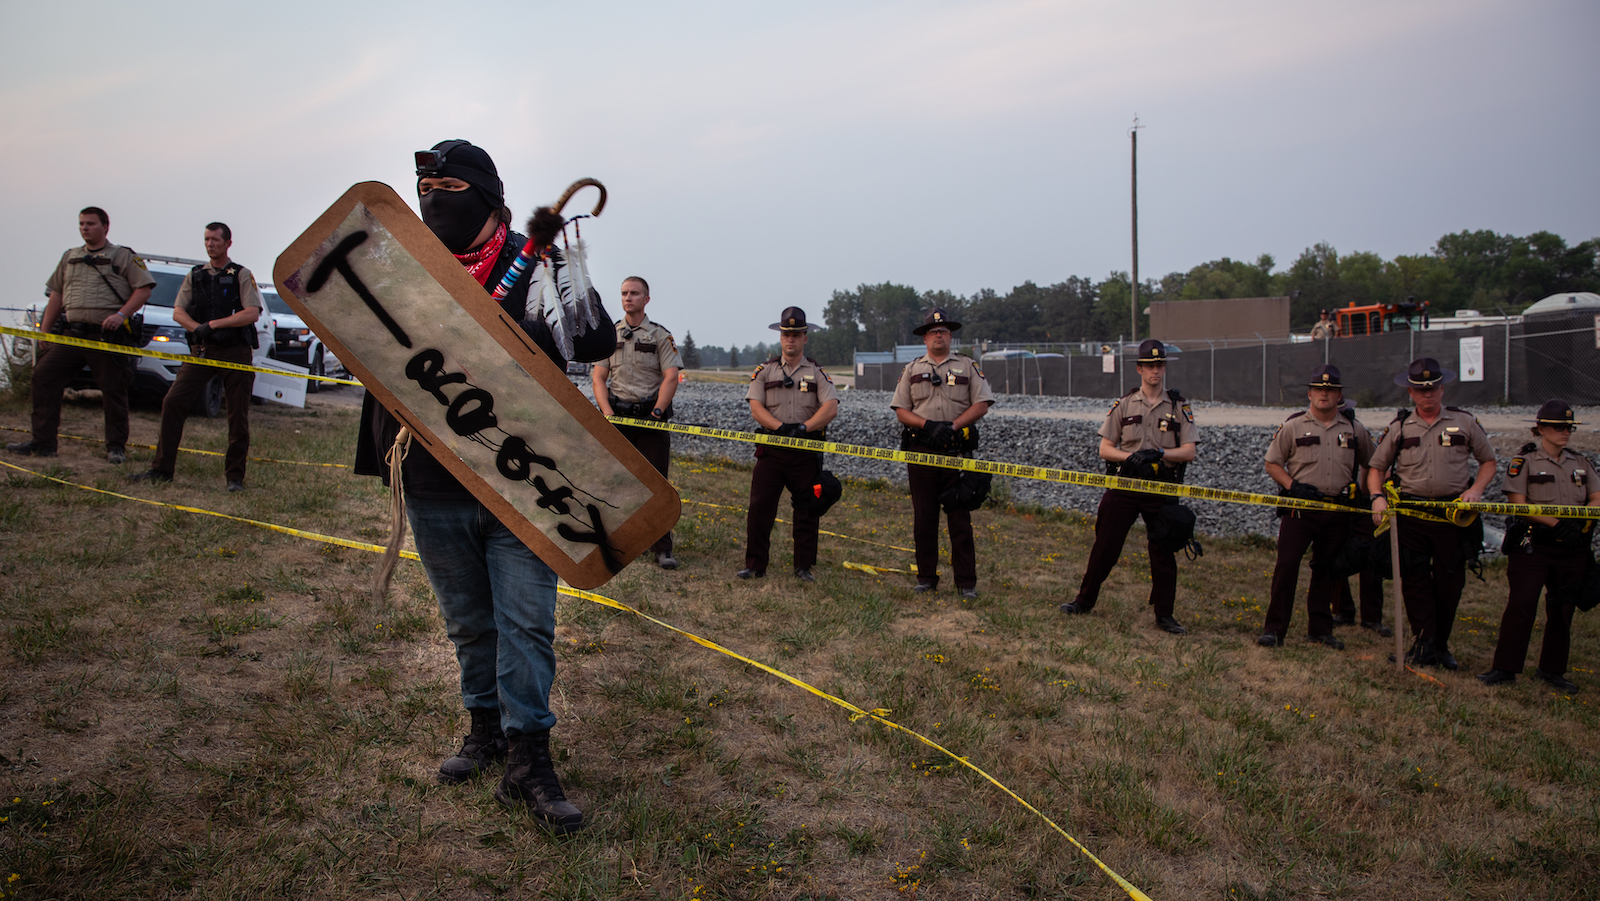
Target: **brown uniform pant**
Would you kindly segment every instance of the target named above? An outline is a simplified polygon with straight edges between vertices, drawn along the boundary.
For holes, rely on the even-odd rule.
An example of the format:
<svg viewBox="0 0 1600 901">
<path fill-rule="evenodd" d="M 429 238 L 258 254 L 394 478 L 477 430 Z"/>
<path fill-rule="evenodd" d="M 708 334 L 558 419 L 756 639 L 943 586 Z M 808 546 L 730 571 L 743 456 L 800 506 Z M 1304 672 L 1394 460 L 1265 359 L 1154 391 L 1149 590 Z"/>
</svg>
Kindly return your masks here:
<svg viewBox="0 0 1600 901">
<path fill-rule="evenodd" d="M 1102 585 L 1118 561 L 1128 533 L 1137 519 L 1142 515 L 1148 529 L 1162 506 L 1173 500 L 1162 496 L 1111 489 L 1105 492 L 1098 507 L 1095 528 L 1095 539 L 1084 576 L 1075 602 L 1080 609 L 1087 611 L 1095 606 Z M 1174 553 L 1160 551 L 1151 544 L 1148 548 L 1152 584 L 1148 603 L 1153 606 L 1156 617 L 1171 616 L 1174 610 L 1178 569 Z"/>
<path fill-rule="evenodd" d="M 908 464 L 908 479 L 913 508 L 913 534 L 918 583 L 936 586 L 939 580 L 938 554 L 940 505 L 939 498 L 942 493 L 956 484 L 960 470 Z M 956 587 L 960 589 L 976 588 L 977 582 L 974 533 L 969 511 L 949 511 L 945 513 L 950 541 L 952 565 Z M 934 453 L 929 449 L 913 445 L 912 450 L 924 453 Z"/>
<path fill-rule="evenodd" d="M 1566 672 L 1569 660 L 1571 628 L 1575 607 L 1571 603 L 1557 607 L 1550 601 L 1550 589 L 1574 582 L 1582 576 L 1588 564 L 1588 551 L 1581 549 L 1564 551 L 1534 545 L 1527 551 L 1513 550 L 1508 559 L 1509 599 L 1501 623 L 1493 661 L 1493 669 L 1516 673 L 1521 673 L 1534 624 L 1541 590 L 1545 592 L 1546 625 L 1538 668 L 1545 673 L 1560 675 Z"/>
<path fill-rule="evenodd" d="M 670 460 L 671 432 L 652 429 L 644 429 L 619 426 L 618 430 L 623 436 L 663 477 L 667 477 Z M 673 547 L 673 537 L 670 531 L 651 546 L 651 551 L 657 554 L 671 554 Z"/>
<path fill-rule="evenodd" d="M 228 422 L 228 442 L 225 454 L 225 478 L 230 481 L 244 481 L 250 439 L 248 414 L 254 379 L 254 373 L 208 367 L 203 364 L 186 362 L 180 368 L 163 402 L 159 438 L 151 470 L 173 476 L 186 418 L 195 401 L 213 378 L 220 375 L 224 386 L 224 398 Z M 205 358 L 250 365 L 253 350 L 246 344 L 222 347 L 207 344 L 200 347 L 200 352 Z"/>
<path fill-rule="evenodd" d="M 129 394 L 138 358 L 130 355 L 94 350 L 61 344 L 47 344 L 34 370 L 31 386 L 32 413 L 31 436 L 37 446 L 51 450 L 56 450 L 64 390 L 86 364 L 101 392 L 105 426 L 105 446 L 108 450 L 124 450 L 129 434 Z"/>
<path fill-rule="evenodd" d="M 1419 640 L 1431 641 L 1436 648 L 1445 648 L 1452 632 L 1466 578 L 1466 566 L 1462 547 L 1469 531 L 1447 523 L 1437 523 L 1411 518 L 1400 518 L 1399 535 L 1402 553 L 1401 574 L 1402 597 L 1410 627 Z M 1417 557 L 1430 557 L 1431 562 L 1421 563 Z M 1408 551 L 1413 560 L 1408 564 L 1405 556 Z"/>
<path fill-rule="evenodd" d="M 1307 600 L 1308 634 L 1312 638 L 1332 634 L 1332 609 L 1339 601 L 1339 582 L 1320 565 L 1329 562 L 1340 551 L 1350 534 L 1350 514 L 1305 510 L 1292 512 L 1280 520 L 1276 565 L 1270 588 L 1264 631 L 1284 640 L 1291 624 L 1301 562 L 1308 548 L 1312 551 L 1313 564 Z"/>
<path fill-rule="evenodd" d="M 1361 624 L 1381 624 L 1383 620 L 1384 592 L 1383 577 L 1367 569 L 1363 569 L 1359 575 L 1359 590 L 1360 596 L 1359 615 Z M 1338 598 L 1334 611 L 1346 621 L 1355 620 L 1358 613 L 1356 601 L 1350 589 L 1349 577 L 1337 581 Z M 1371 538 L 1373 526 L 1369 515 L 1359 514 L 1349 517 L 1351 538 L 1362 533 L 1367 537 Z M 1387 535 L 1381 539 L 1387 541 Z"/>
<path fill-rule="evenodd" d="M 822 455 L 818 453 L 760 446 L 756 451 L 758 458 L 753 471 L 747 519 L 747 544 L 745 567 L 763 574 L 768 567 L 772 529 L 783 490 L 787 488 L 792 498 L 812 490 L 819 472 Z M 796 569 L 809 569 L 816 564 L 820 518 L 817 514 L 792 510 L 793 564 Z"/>
</svg>

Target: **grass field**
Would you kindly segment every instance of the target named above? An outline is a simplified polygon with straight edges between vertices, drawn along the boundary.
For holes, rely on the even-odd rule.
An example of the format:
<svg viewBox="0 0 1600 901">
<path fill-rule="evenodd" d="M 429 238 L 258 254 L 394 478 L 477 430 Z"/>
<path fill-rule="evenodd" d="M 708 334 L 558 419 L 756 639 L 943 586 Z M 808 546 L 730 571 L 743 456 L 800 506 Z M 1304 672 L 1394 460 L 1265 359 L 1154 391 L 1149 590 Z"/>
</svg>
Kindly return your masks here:
<svg viewBox="0 0 1600 901">
<path fill-rule="evenodd" d="M 1010 798 L 930 748 L 628 614 L 565 597 L 559 615 L 555 750 L 563 780 L 591 826 L 561 841 L 492 800 L 493 780 L 446 788 L 433 775 L 465 729 L 453 656 L 419 565 L 403 561 L 386 603 L 367 596 L 375 555 L 0 471 L 0 898 L 228 898 L 1115 899 L 1126 895 L 1082 854 Z M 746 465 L 676 460 L 672 476 L 686 503 L 677 531 L 679 571 L 633 565 L 600 591 L 931 737 L 990 772 L 1155 899 L 1580 899 L 1600 896 L 1600 779 L 1594 618 L 1579 614 L 1573 658 L 1581 693 L 1565 697 L 1530 679 L 1493 691 L 1470 677 L 1487 666 L 1506 590 L 1503 564 L 1469 585 L 1454 646 L 1462 671 L 1397 676 L 1385 658 L 1393 643 L 1346 628 L 1344 653 L 1297 641 L 1275 652 L 1255 647 L 1274 552 L 1268 540 L 1208 541 L 1204 558 L 1181 566 L 1178 616 L 1193 632 L 1179 639 L 1154 630 L 1138 531 L 1094 615 L 1066 620 L 1054 608 L 1077 587 L 1092 534 L 1082 517 L 998 508 L 977 513 L 981 600 L 910 594 L 910 576 L 846 571 L 843 561 L 908 568 L 909 501 L 890 485 L 853 483 L 823 526 L 852 539 L 824 537 L 816 585 L 788 576 L 786 525 L 777 526 L 778 557 L 765 581 L 741 583 Z M 252 462 L 247 493 L 223 492 L 220 458 L 183 455 L 175 485 L 127 489 L 121 475 L 149 464 L 149 449 L 111 468 L 94 442 L 65 441 L 59 459 L 4 458 L 65 480 L 348 538 L 381 542 L 385 497 L 376 481 L 331 468 Z M 355 410 L 253 407 L 254 456 L 345 463 L 352 456 Z M 64 432 L 100 436 L 98 404 L 70 404 Z M 191 419 L 185 446 L 221 451 L 223 423 Z M 134 441 L 154 442 L 156 411 L 135 410 Z M 26 429 L 27 407 L 0 405 L 0 425 Z"/>
</svg>

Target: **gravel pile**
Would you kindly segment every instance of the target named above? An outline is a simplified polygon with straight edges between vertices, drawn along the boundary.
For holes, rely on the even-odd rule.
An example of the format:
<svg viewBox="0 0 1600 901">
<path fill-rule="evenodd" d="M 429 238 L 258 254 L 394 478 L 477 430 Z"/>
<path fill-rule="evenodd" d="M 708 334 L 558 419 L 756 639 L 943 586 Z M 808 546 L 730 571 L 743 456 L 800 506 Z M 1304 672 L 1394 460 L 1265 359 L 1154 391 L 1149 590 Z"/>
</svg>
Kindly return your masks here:
<svg viewBox="0 0 1600 901">
<path fill-rule="evenodd" d="M 1103 474 L 1104 462 L 1097 456 L 1099 419 L 1109 407 L 1108 399 L 1006 396 L 978 423 L 982 439 L 979 458 Z M 1278 487 L 1266 476 L 1261 463 L 1276 427 L 1206 424 L 1205 409 L 1195 411 L 1202 432 L 1198 458 L 1188 469 L 1187 484 L 1275 495 Z M 839 415 L 828 431 L 830 441 L 898 449 L 900 429 L 890 409 L 891 393 L 879 391 L 843 391 Z M 675 422 L 742 430 L 755 428 L 744 395 L 747 386 L 690 381 L 681 386 L 674 401 Z M 1199 532 L 1217 535 L 1253 534 L 1276 537 L 1278 518 L 1271 507 L 1186 500 L 1197 516 Z M 997 477 L 996 493 L 1017 503 L 1077 511 L 1093 516 L 1103 491 L 1032 480 Z M 825 466 L 841 478 L 882 479 L 904 487 L 906 483 L 905 465 L 842 455 L 828 455 Z M 749 460 L 753 449 L 750 445 L 678 434 L 673 437 L 674 454 Z M 1017 414 L 1070 411 L 1093 413 L 1096 421 L 1045 418 Z M 1499 498 L 1499 475 L 1486 496 Z M 1489 524 L 1500 527 L 1500 517 L 1488 517 Z M 1227 406 L 1206 404 L 1207 409 Z"/>
</svg>

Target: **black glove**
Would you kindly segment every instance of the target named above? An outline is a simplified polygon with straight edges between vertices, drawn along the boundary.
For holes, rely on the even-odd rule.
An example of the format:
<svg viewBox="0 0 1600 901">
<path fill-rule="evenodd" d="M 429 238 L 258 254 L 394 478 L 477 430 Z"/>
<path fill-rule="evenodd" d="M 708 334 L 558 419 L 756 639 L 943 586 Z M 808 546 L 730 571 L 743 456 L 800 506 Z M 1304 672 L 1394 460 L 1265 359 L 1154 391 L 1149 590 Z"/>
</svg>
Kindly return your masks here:
<svg viewBox="0 0 1600 901">
<path fill-rule="evenodd" d="M 1577 522 L 1567 519 L 1561 519 L 1550 531 L 1551 542 L 1560 548 L 1577 548 L 1587 545 L 1589 537 Z"/>
<path fill-rule="evenodd" d="M 933 449 L 942 451 L 954 449 L 958 444 L 960 439 L 951 421 L 927 421 L 922 430 L 924 444 Z"/>
<path fill-rule="evenodd" d="M 782 437 L 805 438 L 807 434 L 807 430 L 804 423 L 789 423 L 780 425 L 775 434 Z"/>
<path fill-rule="evenodd" d="M 1124 477 L 1146 479 L 1154 479 L 1158 477 L 1163 456 L 1163 451 L 1155 448 L 1146 448 L 1130 454 L 1122 463 L 1121 472 Z"/>
<path fill-rule="evenodd" d="M 1319 501 L 1323 499 L 1323 495 L 1319 488 L 1312 485 L 1295 480 L 1290 487 L 1281 492 L 1282 496 L 1299 499 Z"/>
<path fill-rule="evenodd" d="M 529 237 L 533 242 L 535 249 L 542 249 L 553 243 L 554 239 L 561 231 L 564 221 L 561 215 L 547 207 L 541 207 L 536 209 L 528 221 L 527 226 Z"/>
<path fill-rule="evenodd" d="M 215 331 L 209 323 L 202 323 L 193 333 L 196 343 L 212 341 Z"/>
</svg>

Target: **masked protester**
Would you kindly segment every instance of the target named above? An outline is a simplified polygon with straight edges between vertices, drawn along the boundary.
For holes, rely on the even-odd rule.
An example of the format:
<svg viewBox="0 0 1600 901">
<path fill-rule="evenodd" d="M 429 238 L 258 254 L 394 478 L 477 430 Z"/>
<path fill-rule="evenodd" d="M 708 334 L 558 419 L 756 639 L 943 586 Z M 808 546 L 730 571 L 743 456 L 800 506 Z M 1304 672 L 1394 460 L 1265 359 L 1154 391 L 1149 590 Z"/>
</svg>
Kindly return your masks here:
<svg viewBox="0 0 1600 901">
<path fill-rule="evenodd" d="M 439 765 L 439 781 L 449 784 L 473 780 L 494 762 L 506 760 L 506 770 L 494 796 L 507 806 L 524 806 L 558 833 L 582 829 L 583 815 L 565 796 L 551 760 L 550 731 L 556 720 L 548 701 L 555 670 L 553 642 L 557 576 L 420 445 L 411 444 L 401 468 L 408 521 L 460 664 L 462 697 L 472 724 L 459 751 Z M 497 285 L 527 239 L 509 228 L 511 213 L 504 205 L 502 184 L 490 155 L 468 142 L 454 139 L 417 154 L 418 190 L 423 221 L 487 292 Z M 367 396 L 355 471 L 390 478 L 382 457 L 399 432 L 399 421 Z M 501 307 L 560 368 L 567 363 L 546 323 L 529 309 L 529 278 L 524 278 L 501 302 Z M 574 357 L 587 363 L 608 357 L 614 335 L 597 328 L 576 339 Z M 540 210 L 529 224 L 541 246 L 548 246 L 560 227 L 559 216 Z"/>
<path fill-rule="evenodd" d="M 1545 516 L 1527 516 L 1509 526 L 1504 549 L 1508 559 L 1509 598 L 1500 627 L 1492 668 L 1476 677 L 1487 685 L 1512 683 L 1523 667 L 1542 589 L 1546 596 L 1546 622 L 1539 664 L 1535 672 L 1540 679 L 1566 693 L 1574 692 L 1578 687 L 1563 675 L 1568 668 L 1574 607 L 1565 590 L 1579 581 L 1593 561 L 1591 545 L 1594 520 L 1563 520 Z M 1585 456 L 1566 449 L 1578 421 L 1566 401 L 1552 398 L 1539 409 L 1533 431 L 1539 441 L 1527 443 L 1509 465 L 1503 487 L 1508 503 L 1574 506 L 1600 505 L 1600 487 Z"/>
</svg>

